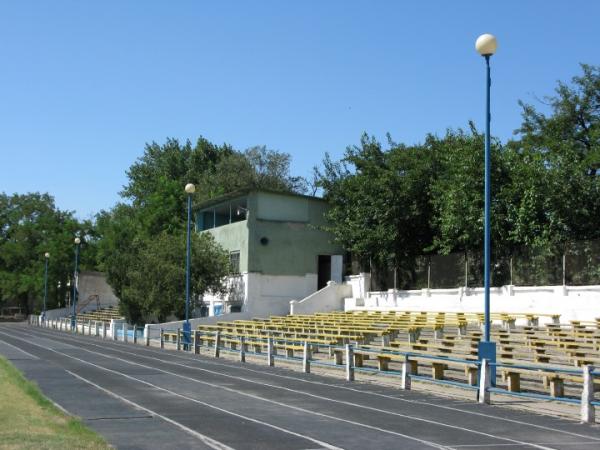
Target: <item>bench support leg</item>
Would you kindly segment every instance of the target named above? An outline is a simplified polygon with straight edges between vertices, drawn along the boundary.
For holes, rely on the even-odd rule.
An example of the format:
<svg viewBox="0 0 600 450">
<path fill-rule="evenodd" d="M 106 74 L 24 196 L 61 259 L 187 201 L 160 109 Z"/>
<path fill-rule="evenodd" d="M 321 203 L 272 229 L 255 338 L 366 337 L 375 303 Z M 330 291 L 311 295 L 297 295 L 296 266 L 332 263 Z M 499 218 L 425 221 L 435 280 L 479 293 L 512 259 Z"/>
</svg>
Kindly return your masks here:
<svg viewBox="0 0 600 450">
<path fill-rule="evenodd" d="M 364 362 L 364 358 L 362 357 L 365 355 L 355 353 L 354 356 L 354 363 L 355 367 L 363 367 Z"/>
<path fill-rule="evenodd" d="M 343 363 L 343 354 L 341 350 L 334 350 L 334 360 L 336 365 L 342 365 Z M 347 345 L 349 345 L 348 343 Z"/>
<path fill-rule="evenodd" d="M 389 368 L 389 360 L 388 358 L 384 358 L 378 357 L 378 370 L 381 371 L 387 371 Z"/>
<path fill-rule="evenodd" d="M 520 374 L 515 372 L 508 372 L 506 375 L 508 391 L 513 392 L 520 392 Z"/>
<path fill-rule="evenodd" d="M 476 386 L 478 382 L 478 378 L 479 372 L 477 368 L 473 367 L 467 367 L 466 370 L 468 384 L 472 386 Z"/>
<path fill-rule="evenodd" d="M 432 378 L 436 380 L 443 380 L 444 378 L 444 364 L 442 363 L 432 363 Z"/>
<path fill-rule="evenodd" d="M 562 379 L 557 377 L 555 377 L 550 379 L 550 395 L 553 397 L 563 397 L 564 395 L 564 383 Z"/>
</svg>

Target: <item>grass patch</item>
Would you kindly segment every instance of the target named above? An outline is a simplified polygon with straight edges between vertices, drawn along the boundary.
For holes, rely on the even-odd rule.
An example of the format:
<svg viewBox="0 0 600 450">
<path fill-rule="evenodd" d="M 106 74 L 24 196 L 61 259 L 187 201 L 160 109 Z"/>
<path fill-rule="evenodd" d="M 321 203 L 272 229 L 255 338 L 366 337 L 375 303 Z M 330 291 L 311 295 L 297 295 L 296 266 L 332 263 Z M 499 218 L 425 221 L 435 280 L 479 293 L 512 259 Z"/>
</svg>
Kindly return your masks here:
<svg viewBox="0 0 600 450">
<path fill-rule="evenodd" d="M 11 364 L 4 358 L 0 357 L 0 449 L 106 449 L 111 448 L 104 439 L 87 427 L 79 420 L 67 415 L 59 409 L 41 393 L 37 385 L 29 381 Z"/>
</svg>

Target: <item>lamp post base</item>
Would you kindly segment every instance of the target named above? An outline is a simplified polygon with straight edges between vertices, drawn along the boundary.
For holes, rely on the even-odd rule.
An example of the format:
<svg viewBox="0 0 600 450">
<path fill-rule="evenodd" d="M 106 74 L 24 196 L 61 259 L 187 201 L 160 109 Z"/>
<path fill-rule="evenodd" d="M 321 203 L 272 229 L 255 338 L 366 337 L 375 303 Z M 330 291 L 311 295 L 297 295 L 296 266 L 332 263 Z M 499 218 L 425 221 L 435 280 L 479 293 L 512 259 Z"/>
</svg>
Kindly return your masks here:
<svg viewBox="0 0 600 450">
<path fill-rule="evenodd" d="M 492 341 L 480 341 L 478 347 L 478 359 L 480 362 L 485 358 L 490 364 L 490 375 L 491 385 L 494 386 L 496 385 L 496 343 Z"/>
<path fill-rule="evenodd" d="M 183 325 L 183 344 L 185 352 L 190 350 L 191 338 L 191 325 L 190 323 L 186 321 Z"/>
</svg>

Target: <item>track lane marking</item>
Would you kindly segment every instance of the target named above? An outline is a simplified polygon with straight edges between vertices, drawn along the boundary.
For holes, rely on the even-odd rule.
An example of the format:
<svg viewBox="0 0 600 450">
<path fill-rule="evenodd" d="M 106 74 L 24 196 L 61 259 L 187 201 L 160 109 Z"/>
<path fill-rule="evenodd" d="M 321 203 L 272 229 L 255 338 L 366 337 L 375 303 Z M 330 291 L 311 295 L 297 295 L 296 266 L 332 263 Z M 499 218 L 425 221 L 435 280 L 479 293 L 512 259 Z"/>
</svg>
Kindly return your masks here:
<svg viewBox="0 0 600 450">
<path fill-rule="evenodd" d="M 205 382 L 171 372 L 138 363 L 134 363 L 117 357 L 96 352 L 79 347 L 78 349 L 103 357 L 154 370 L 185 379 L 194 382 L 207 385 L 212 387 L 280 406 L 313 415 L 339 421 L 412 440 L 434 448 L 443 449 L 447 449 L 446 446 L 397 432 L 350 420 L 336 417 L 269 399 L 265 399 L 255 395 L 207 382 Z M 61 355 L 66 357 L 108 372 L 114 373 L 154 388 L 205 406 L 257 423 L 262 424 L 299 437 L 302 437 L 328 449 L 342 450 L 339 448 L 319 440 L 264 422 L 230 411 L 225 410 L 221 408 L 184 395 L 132 376 L 76 357 L 26 340 L 13 337 L 13 338 Z M 0 330 L 0 334 L 4 334 Z"/>
<path fill-rule="evenodd" d="M 556 429 L 551 427 L 489 414 L 466 410 L 459 408 L 417 400 L 413 400 L 379 393 L 370 391 L 366 391 L 341 385 L 332 384 L 264 371 L 257 370 L 241 366 L 221 363 L 204 359 L 200 359 L 182 356 L 169 351 L 168 355 L 174 358 L 206 365 L 225 367 L 232 369 L 247 371 L 261 375 L 293 380 L 309 384 L 320 385 L 328 387 L 356 392 L 365 395 L 370 395 L 408 403 L 430 406 L 437 408 L 444 409 L 506 422 L 514 423 L 539 429 L 597 441 L 600 441 L 600 438 L 570 431 Z M 157 348 L 149 349 L 140 345 L 139 350 L 143 350 L 146 353 L 155 354 L 159 352 Z M 560 419 L 570 423 L 579 423 L 573 420 Z M 106 347 L 89 343 L 95 347 L 106 348 Z M 555 416 L 542 415 L 548 417 L 555 419 Z M 165 361 L 158 358 L 152 358 L 158 360 Z M 200 355 L 206 358 L 206 355 Z"/>
<path fill-rule="evenodd" d="M 230 411 L 185 395 L 170 390 L 138 378 L 132 376 L 76 357 L 26 340 L 13 337 L 13 338 L 41 348 L 48 351 L 62 355 L 66 357 L 111 373 L 117 374 L 124 377 L 153 388 L 190 401 L 248 421 L 271 428 L 312 442 L 326 449 L 333 450 L 343 450 L 343 449 L 319 440 L 257 419 Z M 96 354 L 102 357 L 127 362 L 126 360 L 79 348 L 90 353 Z M 135 363 L 133 364 L 160 371 L 160 369 L 156 369 L 149 366 L 145 366 Z M 434 443 L 433 448 L 445 448 Z M 176 374 L 172 373 L 161 371 L 174 375 Z M 260 400 L 260 397 L 253 396 Z M 4 334 L 0 330 L 0 334 Z M 246 395 L 251 396 L 251 394 Z M 417 440 L 419 439 L 411 438 Z"/>
<path fill-rule="evenodd" d="M 206 355 L 202 355 L 204 359 L 195 358 L 167 351 L 166 355 L 176 359 L 212 366 L 224 367 L 235 370 L 240 370 L 258 374 L 267 377 L 273 377 L 298 381 L 303 383 L 319 385 L 342 390 L 346 390 L 369 396 L 376 396 L 402 402 L 416 404 L 454 411 L 485 418 L 507 422 L 526 426 L 556 433 L 588 439 L 600 442 L 600 438 L 570 431 L 562 430 L 543 425 L 536 424 L 515 419 L 487 414 L 479 412 L 466 410 L 459 408 L 418 400 L 412 400 L 404 398 L 345 386 L 300 378 L 293 376 L 285 375 L 253 369 L 237 365 L 215 362 L 217 361 L 208 360 Z M 155 355 L 161 352 L 161 350 L 140 346 L 138 349 L 148 354 Z M 51 335 L 55 336 L 58 333 L 50 332 L 44 333 L 45 330 L 37 330 L 46 335 Z M 102 346 L 92 343 L 88 344 L 101 348 L 106 348 L 111 346 Z M 157 360 L 166 361 L 159 358 L 152 358 Z M 69 338 L 74 338 L 73 336 L 64 335 Z M 125 353 L 136 354 L 138 353 L 125 352 Z M 114 351 L 120 351 L 113 347 Z M 115 344 L 111 340 L 110 344 Z M 121 343 L 117 346 L 120 347 Z"/>
<path fill-rule="evenodd" d="M 235 450 L 234 448 L 187 427 L 184 425 L 139 404 L 134 402 L 111 391 L 65 368 L 66 372 L 78 379 L 88 384 L 121 401 L 142 410 L 167 422 L 175 426 L 197 438 L 208 446 L 216 450 Z"/>
<path fill-rule="evenodd" d="M 207 372 L 219 376 L 236 379 L 259 385 L 266 386 L 316 398 L 322 400 L 333 402 L 386 414 L 397 416 L 405 419 L 423 422 L 430 424 L 467 432 L 499 440 L 546 450 L 550 448 L 519 440 L 500 436 L 455 425 L 448 424 L 443 422 L 420 418 L 387 410 L 380 409 L 341 400 L 333 399 L 306 392 L 259 382 L 231 375 L 173 362 L 169 362 L 158 358 L 152 358 L 130 352 L 113 349 L 112 350 L 117 352 L 154 360 L 159 360 L 167 364 L 176 365 L 196 370 Z M 274 402 L 280 405 L 295 409 L 299 407 L 293 406 L 255 396 L 241 391 L 189 377 L 165 370 L 134 362 L 113 356 L 79 347 L 82 350 L 94 354 L 101 355 L 107 358 L 111 358 L 125 363 L 155 370 L 191 381 L 224 390 L 270 402 Z M 104 347 L 89 343 L 94 346 L 102 348 Z M 345 420 L 347 419 L 335 418 L 339 420 Z M 311 412 L 315 415 L 320 413 Z M 104 348 L 106 351 L 111 349 Z M 301 408 L 299 410 L 307 411 Z M 379 432 L 384 429 L 378 429 Z"/>
</svg>

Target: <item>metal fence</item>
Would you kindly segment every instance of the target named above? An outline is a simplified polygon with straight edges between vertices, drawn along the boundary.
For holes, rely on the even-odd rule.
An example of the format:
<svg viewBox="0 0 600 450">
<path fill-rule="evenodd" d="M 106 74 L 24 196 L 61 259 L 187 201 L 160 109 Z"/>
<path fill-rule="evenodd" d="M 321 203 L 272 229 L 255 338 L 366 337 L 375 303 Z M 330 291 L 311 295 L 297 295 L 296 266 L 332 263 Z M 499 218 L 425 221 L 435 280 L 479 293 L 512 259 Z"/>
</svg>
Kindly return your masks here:
<svg viewBox="0 0 600 450">
<path fill-rule="evenodd" d="M 569 243 L 560 249 L 544 250 L 532 249 L 527 247 L 517 248 L 509 255 L 502 256 L 492 255 L 491 280 L 492 286 L 514 285 L 521 286 L 566 285 L 574 286 L 600 285 L 600 240 Z M 445 255 L 435 255 L 418 257 L 409 267 L 393 267 L 392 263 L 385 267 L 371 267 L 371 290 L 380 291 L 393 288 L 406 290 L 428 288 L 432 289 L 464 287 L 479 287 L 483 285 L 483 255 L 479 252 L 462 252 Z"/>
</svg>

